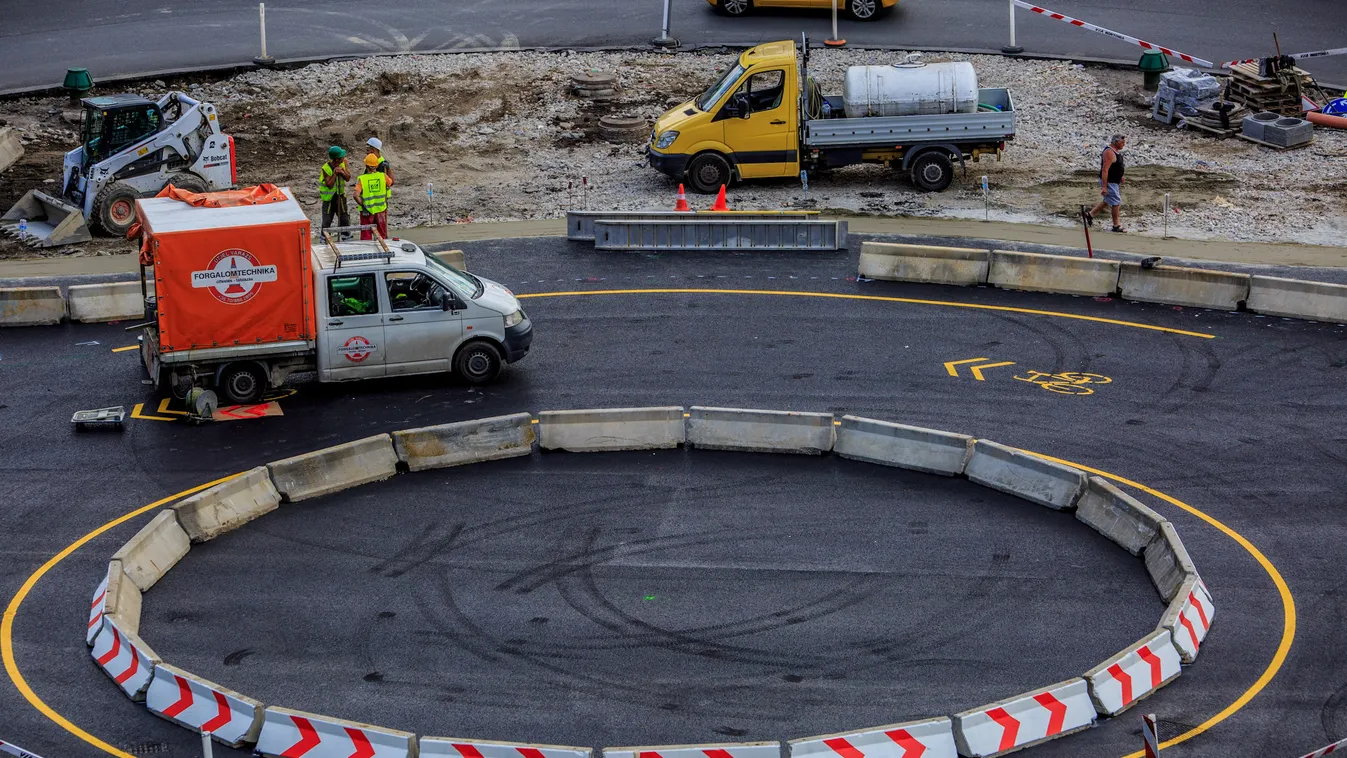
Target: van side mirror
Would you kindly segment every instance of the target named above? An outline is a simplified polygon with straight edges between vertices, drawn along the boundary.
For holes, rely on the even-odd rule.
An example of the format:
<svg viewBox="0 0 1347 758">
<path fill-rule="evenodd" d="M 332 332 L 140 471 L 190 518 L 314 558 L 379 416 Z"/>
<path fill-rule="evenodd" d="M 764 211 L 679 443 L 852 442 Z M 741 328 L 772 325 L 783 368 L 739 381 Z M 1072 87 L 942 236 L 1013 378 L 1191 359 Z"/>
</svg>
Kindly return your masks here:
<svg viewBox="0 0 1347 758">
<path fill-rule="evenodd" d="M 446 297 L 441 301 L 441 305 L 442 311 L 447 312 L 453 310 L 453 299 Z"/>
<path fill-rule="evenodd" d="M 749 99 L 747 95 L 742 93 L 738 93 L 731 98 L 727 105 L 732 109 L 730 114 L 746 120 L 751 114 L 751 109 Z"/>
</svg>

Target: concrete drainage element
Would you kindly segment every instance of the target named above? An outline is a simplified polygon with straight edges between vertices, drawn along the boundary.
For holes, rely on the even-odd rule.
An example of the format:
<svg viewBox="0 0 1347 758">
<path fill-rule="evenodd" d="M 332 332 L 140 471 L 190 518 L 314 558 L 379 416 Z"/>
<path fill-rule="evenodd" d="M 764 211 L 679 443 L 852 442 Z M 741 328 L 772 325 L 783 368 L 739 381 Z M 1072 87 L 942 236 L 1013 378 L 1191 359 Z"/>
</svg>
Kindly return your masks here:
<svg viewBox="0 0 1347 758">
<path fill-rule="evenodd" d="M 1264 133 L 1263 142 L 1284 147 L 1295 146 L 1309 142 L 1313 136 L 1313 124 L 1303 119 L 1291 117 L 1280 117 L 1274 121 L 1264 122 Z"/>
<path fill-rule="evenodd" d="M 650 128 L 644 119 L 628 115 L 606 115 L 599 118 L 600 135 L 609 142 L 617 142 L 636 143 L 644 141 L 647 137 Z"/>
<path fill-rule="evenodd" d="M 924 720 L 790 740 L 785 751 L 792 758 L 843 758 L 872 747 L 878 754 L 899 747 L 932 758 L 997 756 L 1057 738 L 1123 712 L 1174 679 L 1194 660 L 1216 614 L 1211 595 L 1170 522 L 1103 479 L 1007 446 L 952 433 L 851 416 L 835 421 L 833 414 L 695 407 L 686 415 L 682 407 L 555 411 L 539 413 L 535 435 L 533 418 L 523 413 L 379 435 L 261 466 L 164 509 L 116 553 L 90 605 L 87 641 L 95 661 L 131 699 L 148 701 L 150 711 L 195 732 L 213 731 L 216 739 L 230 745 L 255 744 L 257 753 L 275 758 L 301 741 L 322 747 L 321 755 L 344 756 L 374 748 L 383 757 L 456 756 L 462 744 L 483 745 L 482 758 L 593 758 L 588 748 L 485 742 L 429 737 L 267 705 L 165 664 L 138 635 L 142 593 L 191 550 L 191 543 L 208 541 L 276 509 L 281 499 L 292 502 L 395 476 L 398 469 L 415 471 L 533 454 L 534 450 L 645 450 L 662 447 L 824 454 L 923 472 L 959 476 L 1078 518 L 1141 560 L 1167 607 L 1153 632 L 1079 676 L 955 714 L 935 714 Z M 605 755 L 695 758 L 712 754 L 737 758 L 779 756 L 781 742 L 605 748 Z"/>
<path fill-rule="evenodd" d="M 604 99 L 614 97 L 619 87 L 616 74 L 597 71 L 590 71 L 583 74 L 575 75 L 571 77 L 571 90 L 576 96 L 586 99 Z"/>
<path fill-rule="evenodd" d="M 1244 117 L 1242 121 L 1242 132 L 1244 136 L 1261 141 L 1266 141 L 1265 130 L 1267 124 L 1274 122 L 1281 118 L 1280 114 L 1269 112 L 1261 112 Z"/>
</svg>

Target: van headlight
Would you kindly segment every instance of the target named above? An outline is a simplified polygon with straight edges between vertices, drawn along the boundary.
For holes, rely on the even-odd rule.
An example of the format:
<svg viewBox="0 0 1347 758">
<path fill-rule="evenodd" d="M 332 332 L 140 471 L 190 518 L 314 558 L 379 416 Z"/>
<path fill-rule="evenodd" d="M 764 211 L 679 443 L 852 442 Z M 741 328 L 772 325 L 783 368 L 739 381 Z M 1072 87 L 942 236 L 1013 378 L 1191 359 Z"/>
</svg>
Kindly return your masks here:
<svg viewBox="0 0 1347 758">
<path fill-rule="evenodd" d="M 505 316 L 505 320 L 504 324 L 506 328 L 511 328 L 521 323 L 525 317 L 521 308 Z"/>
<path fill-rule="evenodd" d="M 675 131 L 666 131 L 660 135 L 655 146 L 658 149 L 667 149 L 674 143 L 679 135 L 679 132 Z"/>
</svg>

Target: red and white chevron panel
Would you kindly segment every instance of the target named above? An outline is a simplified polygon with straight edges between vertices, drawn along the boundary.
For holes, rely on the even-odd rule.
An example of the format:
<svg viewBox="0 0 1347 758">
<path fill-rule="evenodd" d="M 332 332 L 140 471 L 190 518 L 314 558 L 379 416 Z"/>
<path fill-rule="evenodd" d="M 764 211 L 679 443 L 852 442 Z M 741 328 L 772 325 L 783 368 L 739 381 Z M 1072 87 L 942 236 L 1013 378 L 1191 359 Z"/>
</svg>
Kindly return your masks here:
<svg viewBox="0 0 1347 758">
<path fill-rule="evenodd" d="M 1116 716 L 1181 674 L 1180 654 L 1174 645 L 1171 630 L 1162 628 L 1086 673 L 1085 678 L 1089 686 L 1091 697 L 1098 712 L 1103 715 Z"/>
<path fill-rule="evenodd" d="M 1347 739 L 1345 739 L 1303 756 L 1302 758 L 1322 758 L 1326 756 L 1334 754 L 1340 750 L 1347 755 Z"/>
<path fill-rule="evenodd" d="M 1172 632 L 1175 645 L 1178 649 L 1183 663 L 1193 663 L 1196 659 L 1201 645 L 1208 633 L 1215 614 L 1214 604 L 1204 583 L 1199 579 L 1190 583 L 1186 582 L 1184 588 L 1188 590 L 1186 594 L 1175 599 L 1174 603 L 1182 603 L 1176 620 L 1171 624 L 1165 624 Z"/>
<path fill-rule="evenodd" d="M 199 733 L 209 732 L 216 741 L 235 747 L 256 742 L 261 728 L 263 707 L 260 702 L 166 664 L 155 666 L 153 678 L 146 695 L 146 705 L 151 712 Z"/>
<path fill-rule="evenodd" d="M 110 566 L 102 581 L 95 590 L 90 607 L 86 638 L 86 643 L 90 646 L 94 645 L 94 640 L 101 629 L 104 612 L 107 602 L 107 594 L 109 582 L 109 573 L 111 569 Z"/>
<path fill-rule="evenodd" d="M 0 740 L 0 754 L 17 758 L 40 758 L 42 757 L 25 750 L 16 745 Z"/>
<path fill-rule="evenodd" d="M 594 752 L 588 748 L 550 745 L 536 745 L 476 740 L 471 741 L 446 737 L 420 737 L 419 742 L 419 757 L 424 758 L 592 758 Z"/>
<path fill-rule="evenodd" d="M 269 758 L 410 758 L 416 755 L 415 734 L 287 709 L 269 707 L 264 710 L 263 723 L 255 751 Z"/>
<path fill-rule="evenodd" d="M 128 696 L 137 701 L 143 700 L 152 678 L 155 666 L 162 661 L 137 635 L 121 630 L 115 616 L 104 616 L 99 634 L 95 638 L 92 653 L 93 659 L 118 685 Z"/>
<path fill-rule="evenodd" d="M 1096 710 L 1089 697 L 1087 684 L 1083 678 L 1077 678 L 959 714 L 954 717 L 954 729 L 960 755 L 975 758 L 1000 755 L 1012 750 L 1040 743 L 1090 726 L 1096 719 Z"/>
<path fill-rule="evenodd" d="M 953 732 L 953 722 L 947 717 L 885 726 L 854 732 L 820 736 L 793 740 L 788 743 L 791 758 L 958 758 Z"/>
<path fill-rule="evenodd" d="M 770 742 L 756 742 L 754 743 L 726 743 L 718 744 L 604 748 L 602 751 L 604 758 L 780 758 L 780 743 Z"/>
</svg>

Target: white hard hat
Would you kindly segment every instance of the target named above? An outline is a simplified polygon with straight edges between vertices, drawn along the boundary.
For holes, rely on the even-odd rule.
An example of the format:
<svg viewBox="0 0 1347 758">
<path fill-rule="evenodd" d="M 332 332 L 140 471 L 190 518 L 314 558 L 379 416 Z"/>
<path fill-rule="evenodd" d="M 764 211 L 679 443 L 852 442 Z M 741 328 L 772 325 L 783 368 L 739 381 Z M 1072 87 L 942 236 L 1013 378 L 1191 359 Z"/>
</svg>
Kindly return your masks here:
<svg viewBox="0 0 1347 758">
<path fill-rule="evenodd" d="M 383 143 L 378 137 L 372 137 L 367 140 L 367 145 L 377 150 L 381 151 L 383 147 Z"/>
</svg>

